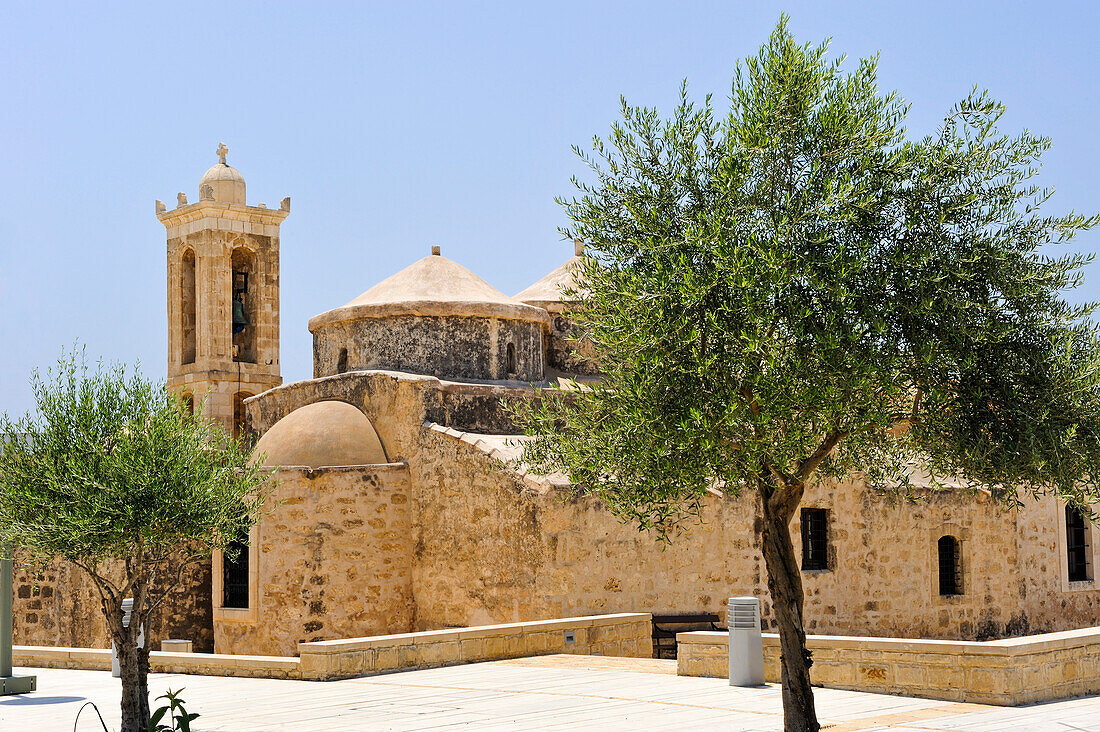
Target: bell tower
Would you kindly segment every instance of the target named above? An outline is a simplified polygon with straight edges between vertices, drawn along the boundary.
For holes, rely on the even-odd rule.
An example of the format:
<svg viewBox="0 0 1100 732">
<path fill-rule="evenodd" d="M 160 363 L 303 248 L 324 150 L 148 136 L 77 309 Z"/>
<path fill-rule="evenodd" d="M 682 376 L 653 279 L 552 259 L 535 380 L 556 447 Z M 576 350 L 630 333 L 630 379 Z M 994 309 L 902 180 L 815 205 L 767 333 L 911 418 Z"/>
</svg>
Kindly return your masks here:
<svg viewBox="0 0 1100 732">
<path fill-rule="evenodd" d="M 289 215 L 290 199 L 284 197 L 278 209 L 268 209 L 264 204 L 246 205 L 244 176 L 225 161 L 229 149 L 222 143 L 217 150 L 219 161 L 201 177 L 198 202 L 188 203 L 186 193 L 179 193 L 173 210 L 156 200 L 156 214 L 167 230 L 168 385 L 196 405 L 205 399 L 205 413 L 237 436 L 244 419 L 243 400 L 281 384 L 279 353 L 279 256 L 280 224 Z"/>
</svg>

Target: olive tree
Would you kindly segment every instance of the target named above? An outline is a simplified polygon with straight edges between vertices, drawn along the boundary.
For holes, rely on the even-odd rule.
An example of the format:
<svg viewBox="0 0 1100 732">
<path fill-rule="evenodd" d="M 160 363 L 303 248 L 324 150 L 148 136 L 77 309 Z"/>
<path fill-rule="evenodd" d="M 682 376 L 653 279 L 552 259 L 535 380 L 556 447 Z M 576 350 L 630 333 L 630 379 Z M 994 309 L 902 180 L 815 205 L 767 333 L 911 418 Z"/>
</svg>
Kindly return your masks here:
<svg viewBox="0 0 1100 732">
<path fill-rule="evenodd" d="M 1003 106 L 976 90 L 950 111 L 934 135 L 910 141 L 903 126 L 909 107 L 894 93 L 878 92 L 875 57 L 859 61 L 849 72 L 820 45 L 800 45 L 788 33 L 785 17 L 757 54 L 736 66 L 727 114 L 690 100 L 685 86 L 672 116 L 622 102 L 622 119 L 588 151 L 576 149 L 591 171 L 562 203 L 572 222 L 562 235 L 587 239 L 589 257 L 576 269 L 576 316 L 605 376 L 600 383 L 518 408 L 532 436 L 524 457 L 533 470 L 565 472 L 577 488 L 598 495 L 619 517 L 668 537 L 699 513 L 706 491 L 755 492 L 763 520 L 759 539 L 779 635 L 786 730 L 817 730 L 803 620 L 803 586 L 789 526 L 808 485 L 838 486 L 843 475 L 864 474 L 871 488 L 908 493 L 911 466 L 917 461 L 940 482 L 990 490 L 1001 504 L 1014 505 L 1030 494 L 1051 493 L 1081 509 L 1098 496 L 1090 470 L 1100 461 L 1100 352 L 1091 305 L 1070 305 L 1062 293 L 1080 283 L 1086 257 L 1053 248 L 1099 222 L 1096 217 L 1042 214 L 1051 193 L 1033 185 L 1040 156 L 1050 141 L 1027 133 L 1010 136 L 997 131 Z"/>
<path fill-rule="evenodd" d="M 20 418 L 0 417 L 0 525 L 8 540 L 37 563 L 60 559 L 83 569 L 97 589 L 108 631 L 118 650 L 122 685 L 122 729 L 126 732 L 145 730 L 150 716 L 148 694 L 149 648 L 138 644 L 140 630 L 191 566 L 246 535 L 250 526 L 257 522 L 267 491 L 267 479 L 249 461 L 248 451 L 209 420 L 194 416 L 164 384 L 150 382 L 135 369 L 119 365 L 88 366 L 81 353 L 65 354 L 44 376 L 36 371 L 31 380 L 36 409 Z M 122 602 L 133 598 L 131 621 L 124 627 Z"/>
</svg>

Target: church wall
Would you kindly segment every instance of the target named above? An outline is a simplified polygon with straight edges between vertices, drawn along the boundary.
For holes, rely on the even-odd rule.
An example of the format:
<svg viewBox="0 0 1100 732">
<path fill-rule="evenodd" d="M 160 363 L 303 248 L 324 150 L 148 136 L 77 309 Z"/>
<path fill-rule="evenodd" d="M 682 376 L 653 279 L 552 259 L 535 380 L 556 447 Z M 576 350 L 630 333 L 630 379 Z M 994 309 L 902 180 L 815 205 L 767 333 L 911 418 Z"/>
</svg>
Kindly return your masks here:
<svg viewBox="0 0 1100 732">
<path fill-rule="evenodd" d="M 1100 527 L 1091 526 L 1092 581 L 1069 584 L 1064 530 L 1059 531 L 1059 524 L 1064 525 L 1064 505 L 1049 496 L 1036 501 L 1028 501 L 1020 512 L 1017 540 L 1020 557 L 1019 573 L 1025 588 L 1028 604 L 1029 633 L 1040 633 L 1100 625 L 1100 579 L 1097 575 L 1100 553 L 1097 543 Z"/>
<path fill-rule="evenodd" d="M 541 380 L 543 373 L 542 325 L 538 323 L 485 318 L 425 316 L 407 315 L 382 318 L 369 318 L 323 325 L 314 333 L 314 377 L 339 374 L 343 358 L 340 351 L 346 349 L 346 370 L 376 369 L 402 371 L 448 378 L 492 380 L 509 378 L 507 345 L 513 345 L 514 378 L 527 381 Z"/>
<path fill-rule="evenodd" d="M 110 648 L 110 640 L 98 593 L 94 585 L 83 571 L 74 565 L 61 561 L 53 561 L 40 572 L 22 561 L 17 554 L 14 579 L 14 611 L 13 626 L 14 644 L 21 645 L 62 646 L 97 648 Z M 204 562 L 195 565 L 185 573 L 183 582 L 173 590 L 152 618 L 149 636 L 152 649 L 159 649 L 159 642 L 164 639 L 179 638 L 193 640 L 195 652 L 212 652 L 214 647 L 210 594 L 210 566 Z"/>
<path fill-rule="evenodd" d="M 561 312 L 551 312 L 551 326 L 547 334 L 545 348 L 548 367 L 564 373 L 590 376 L 598 374 L 599 370 L 592 358 L 594 353 L 590 343 L 572 337 L 574 326 L 571 318 Z"/>
<path fill-rule="evenodd" d="M 434 378 L 386 373 L 355 373 L 286 385 L 250 402 L 253 424 L 261 433 L 292 410 L 322 399 L 341 399 L 360 407 L 374 424 L 391 460 L 408 462 L 414 561 L 411 568 L 414 614 L 410 625 L 415 630 L 613 612 L 714 612 L 723 617 L 728 596 L 751 593 L 762 598 L 765 622 L 774 625 L 759 546 L 757 509 L 751 493 L 735 499 L 707 497 L 703 521 L 665 548 L 649 535 L 620 524 L 598 501 L 530 484 L 475 447 L 423 425 L 462 413 L 448 405 L 478 396 L 479 386 L 441 383 Z M 999 509 L 984 493 L 928 492 L 915 504 L 892 500 L 851 481 L 837 487 L 815 486 L 808 491 L 803 506 L 829 509 L 830 570 L 804 573 L 807 630 L 816 633 L 962 639 L 987 638 L 1100 624 L 1095 593 L 1060 591 L 1053 507 L 1028 502 L 1020 511 Z M 939 597 L 936 543 L 943 534 L 960 539 L 963 595 Z M 799 515 L 792 522 L 796 552 L 801 550 Z M 489 403 L 501 397 L 491 389 Z M 399 623 L 388 632 L 403 632 Z M 339 605 L 325 604 L 331 614 Z"/>
<path fill-rule="evenodd" d="M 421 524 L 415 580 L 418 629 L 624 611 L 663 613 L 711 611 L 723 616 L 727 597 L 746 593 L 761 597 L 765 622 L 775 627 L 759 546 L 757 509 L 751 493 L 735 499 L 707 498 L 702 522 L 664 548 L 650 536 L 618 522 L 599 502 L 589 498 L 564 499 L 556 490 L 541 495 L 512 475 L 484 464 L 489 460 L 470 446 L 433 431 L 425 435 L 426 444 L 411 472 L 418 483 L 418 508 Z M 1035 603 L 1026 593 L 1016 539 L 1016 514 L 993 505 L 985 494 L 929 493 L 916 506 L 871 492 L 855 481 L 837 487 L 817 486 L 809 490 L 803 505 L 830 509 L 831 561 L 829 571 L 804 572 L 807 630 L 818 633 L 960 639 L 985 639 L 1026 632 Z M 937 540 L 947 533 L 960 539 L 964 594 L 942 598 L 938 592 Z M 1043 628 L 1055 630 L 1100 624 L 1100 614 L 1086 611 L 1069 617 L 1053 618 Z M 801 551 L 798 517 L 793 523 L 796 551 Z"/>
<path fill-rule="evenodd" d="M 407 467 L 390 465 L 324 469 L 284 468 L 278 471 L 278 486 L 272 498 L 274 511 L 263 519 L 253 535 L 258 542 L 256 595 L 248 611 L 219 611 L 214 620 L 215 644 L 218 653 L 296 656 L 297 643 L 410 631 L 413 624 L 412 564 L 415 546 L 413 537 Z"/>
</svg>

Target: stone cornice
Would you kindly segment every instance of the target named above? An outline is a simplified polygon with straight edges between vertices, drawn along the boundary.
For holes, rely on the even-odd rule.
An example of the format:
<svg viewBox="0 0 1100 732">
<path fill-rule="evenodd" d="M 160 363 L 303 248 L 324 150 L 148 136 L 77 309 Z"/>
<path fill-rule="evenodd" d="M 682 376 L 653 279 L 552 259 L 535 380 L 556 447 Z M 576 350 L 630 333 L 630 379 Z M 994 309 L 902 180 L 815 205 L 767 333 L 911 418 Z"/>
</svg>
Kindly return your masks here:
<svg viewBox="0 0 1100 732">
<path fill-rule="evenodd" d="M 175 227 L 206 219 L 241 222 L 263 225 L 277 226 L 290 214 L 288 209 L 271 209 L 264 207 L 243 205 L 211 200 L 201 200 L 195 203 L 180 206 L 175 209 L 158 212 L 155 216 L 168 228 Z"/>
</svg>

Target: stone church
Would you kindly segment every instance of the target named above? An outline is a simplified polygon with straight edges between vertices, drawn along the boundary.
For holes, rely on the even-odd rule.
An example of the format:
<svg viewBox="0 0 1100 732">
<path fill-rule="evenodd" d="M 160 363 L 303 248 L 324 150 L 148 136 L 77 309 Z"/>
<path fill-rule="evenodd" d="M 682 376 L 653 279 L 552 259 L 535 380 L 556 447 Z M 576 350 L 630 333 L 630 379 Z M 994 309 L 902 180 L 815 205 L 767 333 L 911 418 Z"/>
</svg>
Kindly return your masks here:
<svg viewBox="0 0 1100 732">
<path fill-rule="evenodd" d="M 219 146 L 220 159 L 201 179 L 196 203 L 180 193 L 174 210 L 157 201 L 157 218 L 167 227 L 168 384 L 230 430 L 256 438 L 255 454 L 277 470 L 272 512 L 257 525 L 236 562 L 215 555 L 168 610 L 159 637 L 195 638 L 196 648 L 226 653 L 295 655 L 297 642 L 613 612 L 719 613 L 730 595 L 758 595 L 766 624 L 773 622 L 759 546 L 756 496 L 709 496 L 702 520 L 667 548 L 632 526 L 620 524 L 596 499 L 571 496 L 558 479 L 526 474 L 513 467 L 523 445 L 501 404 L 560 382 L 598 378 L 579 343 L 570 340 L 566 291 L 581 250 L 526 290 L 509 297 L 433 246 L 431 253 L 307 323 L 313 338 L 314 378 L 282 385 L 279 356 L 279 227 L 290 211 L 289 197 L 277 208 L 247 204 L 245 182 Z M 928 489 L 917 505 L 896 502 L 853 478 L 809 489 L 793 527 L 806 591 L 806 623 L 810 633 L 961 639 L 979 639 L 1100 625 L 1099 542 L 1092 540 L 1095 529 L 1050 498 L 1002 510 L 984 496 Z M 49 594 L 18 599 L 17 643 L 102 645 L 106 635 L 79 640 L 57 630 L 81 592 L 73 575 L 59 572 Z M 33 623 L 26 603 L 37 600 Z M 92 604 L 74 612 L 99 614 Z"/>
</svg>

